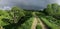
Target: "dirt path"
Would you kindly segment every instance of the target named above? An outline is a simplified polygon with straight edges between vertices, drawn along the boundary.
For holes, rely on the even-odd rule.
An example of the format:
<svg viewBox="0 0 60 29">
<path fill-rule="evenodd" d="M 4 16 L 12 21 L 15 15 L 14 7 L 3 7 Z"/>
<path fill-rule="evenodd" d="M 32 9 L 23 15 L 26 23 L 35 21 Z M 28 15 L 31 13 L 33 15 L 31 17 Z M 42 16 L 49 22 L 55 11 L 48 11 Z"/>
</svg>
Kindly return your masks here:
<svg viewBox="0 0 60 29">
<path fill-rule="evenodd" d="M 37 18 L 39 22 L 40 26 L 41 24 L 42 29 L 47 29 L 44 23 L 38 18 Z"/>
<path fill-rule="evenodd" d="M 40 19 L 35 17 L 33 22 L 32 25 L 31 29 L 36 29 L 36 26 L 39 21 L 40 26 L 41 24 L 42 29 L 48 29 L 45 27 L 45 23 L 44 25 L 43 23 Z"/>
<path fill-rule="evenodd" d="M 0 29 L 3 29 L 3 27 L 0 27 Z"/>
<path fill-rule="evenodd" d="M 37 21 L 37 19 L 35 17 L 31 28 L 32 29 L 36 29 Z"/>
<path fill-rule="evenodd" d="M 33 13 L 34 17 L 35 17 L 32 25 L 31 29 L 36 29 L 36 26 L 39 21 L 40 26 L 41 24 L 42 29 L 47 29 L 45 25 L 40 19 L 39 17 L 34 14 L 36 13 Z"/>
</svg>

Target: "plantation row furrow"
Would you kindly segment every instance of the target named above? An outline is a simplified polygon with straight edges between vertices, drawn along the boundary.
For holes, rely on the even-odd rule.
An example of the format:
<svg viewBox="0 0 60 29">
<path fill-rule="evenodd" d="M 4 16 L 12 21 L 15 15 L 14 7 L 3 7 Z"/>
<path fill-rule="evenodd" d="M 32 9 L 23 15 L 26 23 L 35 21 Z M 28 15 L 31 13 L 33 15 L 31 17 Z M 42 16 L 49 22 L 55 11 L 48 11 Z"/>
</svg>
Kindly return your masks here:
<svg viewBox="0 0 60 29">
<path fill-rule="evenodd" d="M 48 29 L 60 29 L 60 27 L 55 25 L 55 24 L 49 22 L 46 18 L 42 17 L 40 17 L 45 24 L 49 27 L 51 27 Z"/>
</svg>

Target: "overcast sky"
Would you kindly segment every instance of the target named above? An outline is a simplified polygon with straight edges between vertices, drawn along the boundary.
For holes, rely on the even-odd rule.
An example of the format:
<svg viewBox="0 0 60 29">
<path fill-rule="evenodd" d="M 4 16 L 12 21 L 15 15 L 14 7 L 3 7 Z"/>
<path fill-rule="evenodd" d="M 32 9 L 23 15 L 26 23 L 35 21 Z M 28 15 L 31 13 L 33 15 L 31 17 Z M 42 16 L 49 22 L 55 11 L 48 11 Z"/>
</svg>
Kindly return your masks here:
<svg viewBox="0 0 60 29">
<path fill-rule="evenodd" d="M 26 8 L 28 8 L 28 6 L 31 10 L 30 6 L 31 7 L 34 8 L 31 6 L 35 6 L 36 9 L 36 7 L 45 8 L 47 4 L 52 3 L 56 3 L 60 4 L 60 0 L 0 0 L 0 8 L 5 8 L 3 9 L 9 8 L 13 6 L 20 6 Z"/>
</svg>

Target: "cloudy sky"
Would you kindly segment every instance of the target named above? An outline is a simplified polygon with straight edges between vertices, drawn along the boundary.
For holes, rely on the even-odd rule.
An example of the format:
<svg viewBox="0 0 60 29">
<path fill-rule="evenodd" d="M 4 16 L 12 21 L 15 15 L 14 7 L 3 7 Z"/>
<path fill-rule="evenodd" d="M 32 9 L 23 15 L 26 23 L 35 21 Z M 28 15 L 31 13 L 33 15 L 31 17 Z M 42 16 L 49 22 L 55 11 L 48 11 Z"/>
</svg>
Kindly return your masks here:
<svg viewBox="0 0 60 29">
<path fill-rule="evenodd" d="M 36 9 L 34 8 L 39 9 L 45 8 L 47 4 L 52 3 L 56 3 L 60 4 L 60 0 L 0 0 L 0 8 L 2 8 L 6 9 L 14 6 L 18 6 L 23 8 L 32 9 Z"/>
</svg>

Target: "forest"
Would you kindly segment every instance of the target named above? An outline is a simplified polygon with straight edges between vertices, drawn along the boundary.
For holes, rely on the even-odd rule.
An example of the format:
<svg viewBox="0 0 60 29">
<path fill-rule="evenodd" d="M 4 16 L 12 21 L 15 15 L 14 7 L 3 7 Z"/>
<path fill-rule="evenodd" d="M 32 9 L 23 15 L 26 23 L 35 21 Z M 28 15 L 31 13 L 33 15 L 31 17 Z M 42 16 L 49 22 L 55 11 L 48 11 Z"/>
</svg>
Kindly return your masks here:
<svg viewBox="0 0 60 29">
<path fill-rule="evenodd" d="M 15 7 L 15 6 L 10 9 L 12 10 L 4 10 L 0 9 L 0 29 L 60 29 L 60 5 L 59 5 L 55 3 L 53 4 L 48 4 L 46 8 L 43 9 L 43 11 L 39 10 L 28 10 L 17 7 Z"/>
</svg>

